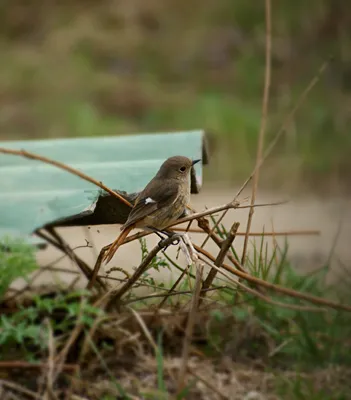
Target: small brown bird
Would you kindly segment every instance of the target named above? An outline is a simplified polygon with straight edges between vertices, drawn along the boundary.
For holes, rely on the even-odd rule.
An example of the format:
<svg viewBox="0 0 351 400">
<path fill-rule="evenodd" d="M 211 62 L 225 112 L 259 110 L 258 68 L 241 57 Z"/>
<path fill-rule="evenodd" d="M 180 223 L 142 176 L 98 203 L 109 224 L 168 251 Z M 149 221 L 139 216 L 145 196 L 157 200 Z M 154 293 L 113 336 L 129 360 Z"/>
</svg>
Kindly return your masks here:
<svg viewBox="0 0 351 400">
<path fill-rule="evenodd" d="M 122 232 L 109 249 L 104 257 L 104 261 L 109 262 L 117 250 L 129 233 L 134 228 L 141 228 L 145 230 L 151 230 L 159 235 L 159 232 L 165 233 L 163 230 L 178 219 L 184 212 L 190 201 L 190 173 L 192 166 L 201 160 L 192 160 L 183 156 L 175 156 L 169 158 L 163 163 L 155 176 L 138 196 L 126 222 L 121 228 Z"/>
</svg>

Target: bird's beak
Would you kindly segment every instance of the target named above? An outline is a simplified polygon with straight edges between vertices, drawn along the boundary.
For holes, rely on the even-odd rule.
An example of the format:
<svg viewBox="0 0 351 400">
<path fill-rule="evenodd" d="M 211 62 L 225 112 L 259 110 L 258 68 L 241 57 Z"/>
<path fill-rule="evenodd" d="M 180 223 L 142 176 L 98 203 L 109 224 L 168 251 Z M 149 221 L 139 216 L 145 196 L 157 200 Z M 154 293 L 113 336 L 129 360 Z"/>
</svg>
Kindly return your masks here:
<svg viewBox="0 0 351 400">
<path fill-rule="evenodd" d="M 192 161 L 192 166 L 193 166 L 197 163 L 201 161 L 201 159 L 197 159 Z"/>
</svg>

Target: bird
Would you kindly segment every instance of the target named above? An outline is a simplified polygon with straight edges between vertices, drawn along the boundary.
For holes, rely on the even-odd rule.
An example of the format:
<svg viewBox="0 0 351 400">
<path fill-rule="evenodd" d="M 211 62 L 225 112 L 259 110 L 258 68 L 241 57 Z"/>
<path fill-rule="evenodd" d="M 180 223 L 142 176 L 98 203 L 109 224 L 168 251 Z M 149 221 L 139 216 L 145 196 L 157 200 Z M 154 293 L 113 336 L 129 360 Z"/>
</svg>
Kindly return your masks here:
<svg viewBox="0 0 351 400">
<path fill-rule="evenodd" d="M 157 173 L 140 193 L 137 198 L 125 224 L 121 228 L 121 233 L 108 249 L 103 259 L 106 263 L 110 262 L 114 254 L 132 229 L 137 228 L 154 232 L 163 239 L 160 233 L 169 236 L 169 233 L 164 231 L 165 228 L 173 223 L 185 212 L 190 200 L 190 175 L 192 167 L 202 159 L 191 160 L 190 158 L 182 156 L 172 156 L 164 161 Z"/>
</svg>

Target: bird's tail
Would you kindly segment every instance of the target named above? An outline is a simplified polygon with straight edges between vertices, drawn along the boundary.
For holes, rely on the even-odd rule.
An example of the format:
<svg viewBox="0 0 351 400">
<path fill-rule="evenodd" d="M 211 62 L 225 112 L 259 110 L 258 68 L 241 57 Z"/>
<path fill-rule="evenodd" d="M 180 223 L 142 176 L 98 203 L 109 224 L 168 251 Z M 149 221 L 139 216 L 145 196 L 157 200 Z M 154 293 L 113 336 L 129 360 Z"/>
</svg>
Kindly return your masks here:
<svg viewBox="0 0 351 400">
<path fill-rule="evenodd" d="M 104 256 L 103 261 L 107 263 L 109 263 L 113 257 L 117 250 L 124 241 L 127 236 L 129 233 L 133 228 L 133 226 L 129 226 L 122 230 L 122 231 L 115 241 L 112 244 Z"/>
</svg>

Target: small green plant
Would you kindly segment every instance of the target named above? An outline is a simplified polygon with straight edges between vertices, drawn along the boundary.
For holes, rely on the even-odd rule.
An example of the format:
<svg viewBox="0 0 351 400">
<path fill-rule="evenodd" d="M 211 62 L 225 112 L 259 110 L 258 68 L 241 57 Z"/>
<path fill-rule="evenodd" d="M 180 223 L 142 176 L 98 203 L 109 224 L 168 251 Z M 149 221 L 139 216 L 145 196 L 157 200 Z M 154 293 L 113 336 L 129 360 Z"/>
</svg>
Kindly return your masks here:
<svg viewBox="0 0 351 400">
<path fill-rule="evenodd" d="M 272 366 L 288 367 L 292 364 L 307 368 L 313 368 L 317 365 L 321 367 L 331 364 L 351 366 L 351 318 L 349 313 L 330 309 L 318 311 L 304 310 L 302 306 L 311 305 L 293 297 L 278 295 L 273 291 L 264 294 L 273 302 L 267 302 L 253 294 L 240 289 L 240 298 L 236 298 L 234 290 L 238 290 L 233 286 L 232 290 L 221 290 L 218 294 L 220 299 L 233 307 L 231 315 L 216 310 L 212 313 L 209 336 L 210 346 L 220 353 L 228 341 L 241 343 L 240 332 L 248 327 L 254 327 L 252 339 L 248 347 L 248 353 L 260 342 L 262 335 L 255 336 L 260 330 L 268 344 L 266 354 Z M 278 285 L 323 298 L 328 297 L 337 298 L 341 288 L 328 285 L 325 279 L 330 267 L 325 266 L 309 274 L 298 274 L 288 259 L 288 245 L 286 241 L 283 248 L 276 246 L 273 252 L 269 253 L 266 239 L 263 235 L 258 245 L 254 243 L 246 262 L 246 267 L 253 276 Z M 228 335 L 223 335 L 225 323 L 232 327 Z M 220 231 L 225 239 L 225 231 L 222 226 Z M 277 305 L 281 302 L 287 306 Z"/>
<path fill-rule="evenodd" d="M 149 269 L 153 268 L 154 269 L 159 272 L 161 267 L 162 268 L 166 268 L 170 269 L 170 268 L 169 264 L 165 261 L 165 259 L 157 255 L 156 255 L 151 262 L 150 265 Z M 146 240 L 144 238 L 140 238 L 139 241 L 140 241 L 142 256 L 142 261 L 144 261 L 148 254 L 148 249 L 146 244 Z"/>
<path fill-rule="evenodd" d="M 277 377 L 276 386 L 276 392 L 283 398 L 289 400 L 345 400 L 349 398 L 349 390 L 342 386 L 338 387 L 337 382 L 333 382 L 330 388 L 320 387 L 309 378 L 297 373 L 295 377 L 289 377 L 288 379 L 282 375 Z"/>
<path fill-rule="evenodd" d="M 47 319 L 56 336 L 65 334 L 71 330 L 77 323 L 81 323 L 88 327 L 92 325 L 97 316 L 101 315 L 102 311 L 89 304 L 88 299 L 88 294 L 83 291 L 78 291 L 67 294 L 57 294 L 54 298 L 38 296 L 34 297 L 32 305 L 28 307 L 24 307 L 18 311 L 10 315 L 2 315 L 0 318 L 0 347 L 4 349 L 19 346 L 26 357 L 32 359 L 37 350 L 46 350 L 48 342 L 47 337 L 48 332 L 46 324 L 42 322 Z M 3 351 L 0 357 L 6 357 Z"/>
<path fill-rule="evenodd" d="M 17 279 L 22 278 L 26 280 L 32 272 L 38 268 L 35 258 L 33 246 L 27 244 L 20 240 L 5 237 L 0 240 L 0 301 L 2 300 L 11 284 Z"/>
<path fill-rule="evenodd" d="M 241 298 L 244 304 L 249 304 L 248 308 L 234 307 L 233 312 L 237 318 L 253 318 L 275 342 L 276 346 L 272 359 L 283 365 L 287 365 L 292 362 L 306 366 L 323 365 L 334 363 L 351 365 L 351 343 L 349 339 L 351 334 L 351 319 L 349 314 L 335 310 L 328 310 L 317 312 L 289 308 L 289 304 L 296 307 L 304 305 L 298 298 L 277 296 L 274 292 L 268 293 L 272 301 L 285 303 L 288 307 L 283 307 L 266 302 L 244 291 Z M 327 265 L 316 271 L 305 275 L 298 274 L 288 260 L 288 247 L 286 242 L 283 250 L 277 246 L 271 257 L 267 256 L 266 248 L 263 237 L 258 251 L 255 247 L 247 262 L 247 266 L 253 275 L 284 287 L 311 294 L 315 296 L 324 298 L 328 296 L 335 298 L 339 288 L 326 285 L 326 276 L 329 270 Z"/>
</svg>

